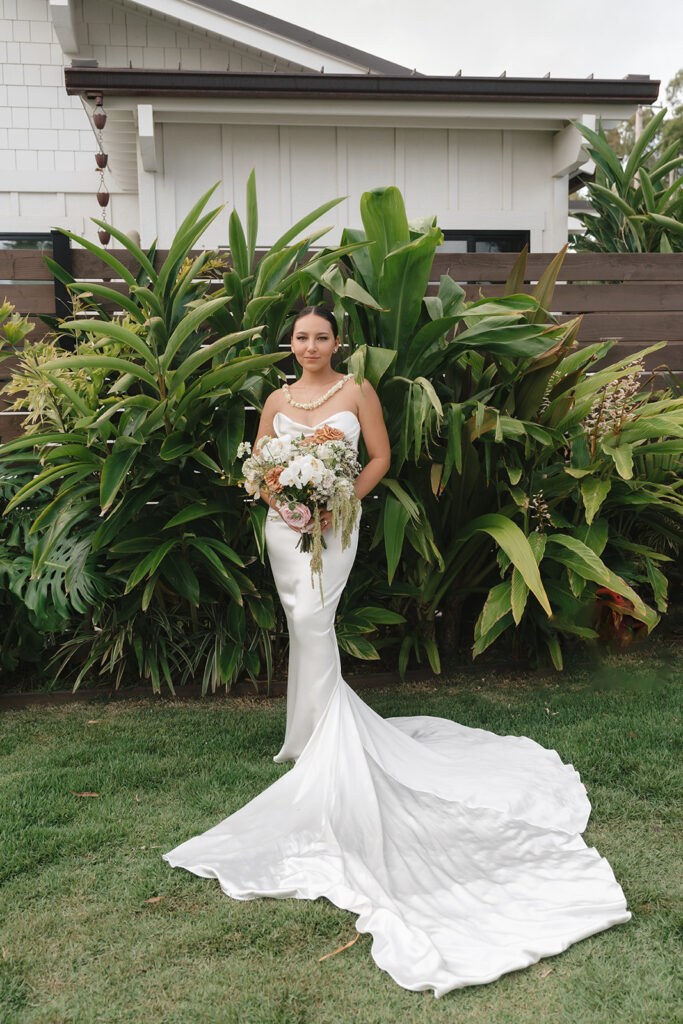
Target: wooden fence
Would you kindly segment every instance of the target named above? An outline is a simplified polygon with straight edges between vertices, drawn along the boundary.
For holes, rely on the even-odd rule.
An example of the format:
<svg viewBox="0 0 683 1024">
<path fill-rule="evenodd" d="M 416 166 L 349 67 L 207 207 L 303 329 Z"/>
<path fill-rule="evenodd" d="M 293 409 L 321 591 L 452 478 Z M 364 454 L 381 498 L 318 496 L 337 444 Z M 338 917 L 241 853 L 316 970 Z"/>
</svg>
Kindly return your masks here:
<svg viewBox="0 0 683 1024">
<path fill-rule="evenodd" d="M 567 254 L 553 298 L 553 312 L 561 321 L 582 314 L 579 342 L 588 343 L 608 338 L 618 340 L 617 354 L 626 355 L 653 342 L 667 340 L 668 346 L 645 361 L 649 369 L 667 368 L 683 374 L 683 254 Z M 20 313 L 28 315 L 35 326 L 29 338 L 37 339 L 49 332 L 39 315 L 65 313 L 66 291 L 54 281 L 39 250 L 0 251 L 0 301 L 5 295 Z M 435 258 L 429 292 L 435 294 L 440 276 L 447 273 L 466 288 L 468 298 L 500 295 L 515 258 L 514 254 L 464 253 L 438 253 Z M 65 250 L 58 255 L 77 280 L 106 281 L 112 288 L 124 288 L 107 266 L 84 249 Z M 8 400 L 0 394 L 0 440 L 10 440 L 20 430 L 21 416 L 8 411 Z M 528 280 L 526 287 L 530 290 L 552 258 L 552 254 L 530 254 L 527 265 Z M 0 389 L 11 373 L 12 360 L 0 364 Z M 124 250 L 116 250 L 117 258 L 132 269 L 137 269 L 134 261 Z M 167 253 L 159 251 L 156 262 L 160 263 Z"/>
</svg>

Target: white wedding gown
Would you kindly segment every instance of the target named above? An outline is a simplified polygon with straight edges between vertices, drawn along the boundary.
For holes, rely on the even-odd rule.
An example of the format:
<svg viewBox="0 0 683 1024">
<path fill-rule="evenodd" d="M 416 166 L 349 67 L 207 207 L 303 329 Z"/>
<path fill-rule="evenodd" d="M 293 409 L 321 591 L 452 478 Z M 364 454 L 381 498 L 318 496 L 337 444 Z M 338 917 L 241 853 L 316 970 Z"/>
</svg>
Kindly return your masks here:
<svg viewBox="0 0 683 1024">
<path fill-rule="evenodd" d="M 578 773 L 556 753 L 525 737 L 498 735 L 441 718 L 422 716 L 381 719 L 342 679 L 333 625 L 336 606 L 354 561 L 358 530 L 349 549 L 342 551 L 340 538 L 327 531 L 323 573 L 324 607 L 310 581 L 309 557 L 294 548 L 299 537 L 273 512 L 266 525 L 267 551 L 291 632 L 286 737 L 276 760 L 297 759 L 293 767 L 252 801 L 215 826 L 162 855 L 169 864 L 218 881 L 226 895 L 243 901 L 259 897 L 314 899 L 322 896 L 357 915 L 356 930 L 373 934 L 372 957 L 400 986 L 413 991 L 432 989 L 438 998 L 454 988 L 484 983 L 562 951 L 576 941 L 630 919 L 625 898 L 607 860 L 581 838 L 591 807 Z M 361 427 L 354 413 L 341 411 L 322 421 L 340 426 L 357 447 Z M 278 412 L 274 428 L 280 437 L 314 430 Z"/>
</svg>

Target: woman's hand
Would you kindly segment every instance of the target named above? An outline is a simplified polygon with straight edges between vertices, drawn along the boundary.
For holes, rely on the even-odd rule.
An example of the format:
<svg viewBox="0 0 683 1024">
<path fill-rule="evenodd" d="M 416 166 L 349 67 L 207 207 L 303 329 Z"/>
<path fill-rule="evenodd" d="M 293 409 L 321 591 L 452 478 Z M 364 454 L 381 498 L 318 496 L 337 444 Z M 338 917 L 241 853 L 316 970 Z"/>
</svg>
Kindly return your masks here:
<svg viewBox="0 0 683 1024">
<path fill-rule="evenodd" d="M 292 529 L 296 532 L 300 533 L 304 532 L 309 533 L 313 531 L 313 517 L 304 525 L 297 525 L 289 521 L 282 514 L 281 507 L 276 505 L 275 507 L 283 520 Z M 333 520 L 333 512 L 324 508 L 320 510 L 319 516 L 321 527 L 321 532 L 324 533 L 332 526 Z"/>
<path fill-rule="evenodd" d="M 319 514 L 322 534 L 332 526 L 333 519 L 333 515 L 331 510 L 325 509 L 321 509 Z"/>
</svg>

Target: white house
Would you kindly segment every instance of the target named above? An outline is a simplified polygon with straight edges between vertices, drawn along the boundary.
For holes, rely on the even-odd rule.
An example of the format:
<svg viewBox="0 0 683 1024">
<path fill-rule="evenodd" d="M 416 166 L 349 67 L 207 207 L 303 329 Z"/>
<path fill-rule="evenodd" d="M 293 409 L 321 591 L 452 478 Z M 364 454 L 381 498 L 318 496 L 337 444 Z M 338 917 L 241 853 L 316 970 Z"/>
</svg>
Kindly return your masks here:
<svg viewBox="0 0 683 1024">
<path fill-rule="evenodd" d="M 61 225 L 95 238 L 90 216 L 101 216 L 94 156 L 100 144 L 109 157 L 104 179 L 111 197 L 105 216 L 125 232 L 137 231 L 146 246 L 156 237 L 166 247 L 186 210 L 204 189 L 220 179 L 218 198 L 243 211 L 246 177 L 255 166 L 259 199 L 259 245 L 267 245 L 307 211 L 336 195 L 349 197 L 325 218 L 332 228 L 324 242 L 337 242 L 342 226 L 360 226 L 358 203 L 363 190 L 395 183 L 405 195 L 409 216 L 436 215 L 451 249 L 519 248 L 528 239 L 532 251 L 556 251 L 567 239 L 569 181 L 585 160 L 581 137 L 570 121 L 617 123 L 657 97 L 659 83 L 633 74 L 621 80 L 445 77 L 419 73 L 228 0 L 0 0 L 0 246 L 30 232 L 38 237 Z M 227 243 L 227 215 L 214 224 L 205 239 L 208 244 Z M 108 116 L 100 137 L 92 124 L 95 110 Z"/>
</svg>

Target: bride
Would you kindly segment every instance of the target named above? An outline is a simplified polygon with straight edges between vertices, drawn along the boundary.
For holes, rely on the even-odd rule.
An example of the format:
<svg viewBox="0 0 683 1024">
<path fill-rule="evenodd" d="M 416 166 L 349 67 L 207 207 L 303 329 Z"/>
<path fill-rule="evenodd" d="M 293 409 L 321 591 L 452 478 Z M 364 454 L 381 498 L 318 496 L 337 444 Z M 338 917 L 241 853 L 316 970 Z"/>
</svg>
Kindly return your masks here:
<svg viewBox="0 0 683 1024">
<path fill-rule="evenodd" d="M 556 753 L 525 737 L 498 735 L 436 717 L 420 716 L 381 719 L 342 679 L 333 617 L 357 553 L 358 523 L 345 550 L 331 527 L 331 514 L 321 513 L 326 546 L 322 573 L 324 604 L 309 572 L 309 556 L 296 549 L 301 528 L 287 524 L 277 510 L 276 496 L 261 492 L 268 505 L 266 545 L 277 589 L 287 617 L 290 639 L 285 739 L 274 761 L 296 763 L 256 798 L 217 825 L 162 855 L 169 864 L 218 881 L 225 894 L 240 901 L 262 897 L 314 899 L 322 896 L 357 915 L 356 930 L 373 934 L 372 957 L 400 986 L 413 991 L 432 989 L 437 998 L 455 988 L 488 982 L 564 950 L 572 943 L 631 918 L 624 896 L 607 860 L 581 838 L 592 810 L 578 773 Z M 325 424 L 340 429 L 357 449 L 361 432 L 370 458 L 354 484 L 359 499 L 370 493 L 390 467 L 390 446 L 379 400 L 371 385 L 333 371 L 331 360 L 339 345 L 335 316 L 320 307 L 306 307 L 294 321 L 291 348 L 302 369 L 300 380 L 271 394 L 264 405 L 257 436 L 297 437 Z"/>
</svg>

